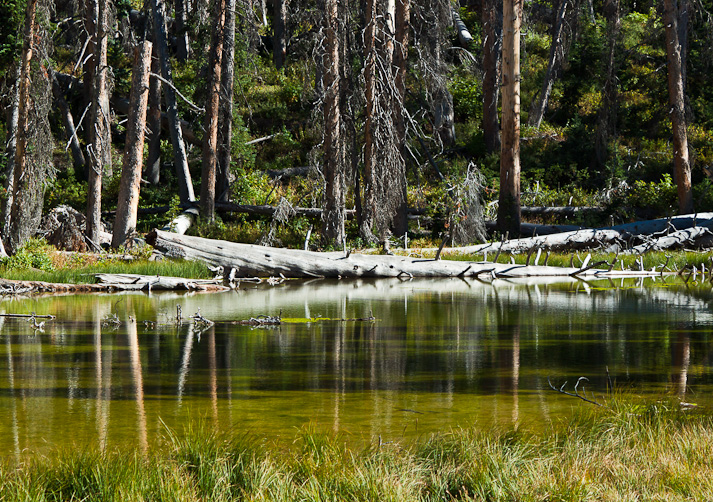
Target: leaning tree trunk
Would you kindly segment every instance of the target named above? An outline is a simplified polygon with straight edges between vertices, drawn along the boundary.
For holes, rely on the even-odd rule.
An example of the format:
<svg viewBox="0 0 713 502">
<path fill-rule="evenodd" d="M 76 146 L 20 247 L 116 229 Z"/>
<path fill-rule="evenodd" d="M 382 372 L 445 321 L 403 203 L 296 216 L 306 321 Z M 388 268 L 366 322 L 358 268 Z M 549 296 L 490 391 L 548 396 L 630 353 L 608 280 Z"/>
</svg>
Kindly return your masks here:
<svg viewBox="0 0 713 502">
<path fill-rule="evenodd" d="M 498 227 L 501 232 L 516 237 L 519 233 L 521 217 L 520 210 L 520 52 L 520 32 L 522 16 L 523 0 L 503 0 L 503 65 L 502 106 L 502 134 L 500 172 L 500 189 L 498 213 Z"/>
<path fill-rule="evenodd" d="M 167 44 L 166 31 L 166 20 L 165 5 L 163 0 L 152 0 L 152 4 L 154 15 L 155 42 L 161 68 L 162 77 L 172 85 L 165 86 L 164 91 L 171 139 L 173 147 L 175 171 L 178 179 L 180 199 L 183 203 L 195 201 L 195 197 L 188 164 L 178 111 L 175 92 L 172 83 L 172 73 Z"/>
<path fill-rule="evenodd" d="M 340 97 L 340 76 L 338 4 L 337 0 L 325 0 L 325 13 L 326 48 L 324 56 L 323 81 L 323 86 L 325 94 L 323 107 L 324 121 L 324 173 L 326 181 L 326 199 L 322 233 L 325 244 L 341 244 L 345 236 L 344 224 L 345 218 L 344 211 L 345 200 L 344 187 L 345 183 L 341 136 Z"/>
<path fill-rule="evenodd" d="M 206 109 L 201 192 L 200 206 L 203 217 L 212 222 L 215 217 L 215 198 L 218 126 L 221 73 L 221 66 L 223 54 L 223 33 L 225 25 L 225 0 L 214 0 L 213 18 L 214 22 L 209 60 L 208 95 Z"/>
<path fill-rule="evenodd" d="M 151 62 L 151 42 L 145 41 L 135 49 L 130 102 L 130 112 L 127 124 L 126 145 L 118 199 L 117 210 L 113 228 L 112 247 L 117 248 L 125 243 L 128 238 L 135 232 L 136 228 L 139 193 L 143 160 L 146 117 L 148 103 L 149 77 Z"/>
<path fill-rule="evenodd" d="M 62 115 L 67 135 L 73 161 L 75 172 L 78 177 L 86 178 L 86 160 L 80 144 L 74 122 L 74 119 L 69 106 L 63 94 L 56 76 L 56 72 L 52 71 L 52 87 L 54 98 Z"/>
<path fill-rule="evenodd" d="M 274 11 L 273 24 L 274 28 L 273 47 L 273 61 L 277 69 L 280 69 L 285 64 L 286 56 L 286 35 L 287 13 L 287 4 L 288 0 L 273 0 Z"/>
<path fill-rule="evenodd" d="M 221 75 L 221 84 L 219 128 L 216 189 L 216 202 L 228 202 L 230 198 L 230 174 L 232 139 L 233 101 L 234 75 L 235 36 L 236 18 L 236 0 L 226 0 L 224 42 Z"/>
<path fill-rule="evenodd" d="M 691 172 L 688 148 L 685 112 L 685 98 L 683 80 L 683 69 L 681 59 L 681 50 L 678 32 L 678 18 L 675 0 L 664 0 L 664 21 L 666 37 L 669 102 L 671 107 L 670 115 L 672 124 L 674 149 L 673 155 L 674 159 L 674 176 L 677 187 L 679 206 L 679 213 L 684 214 L 693 212 L 693 204 L 691 184 Z"/>
<path fill-rule="evenodd" d="M 26 182 L 27 160 L 26 152 L 27 148 L 28 126 L 29 109 L 31 105 L 30 100 L 30 65 L 33 54 L 33 39 L 35 35 L 37 0 L 29 0 L 26 7 L 24 36 L 20 68 L 20 78 L 17 84 L 19 88 L 18 117 L 16 137 L 13 182 L 13 195 L 10 213 L 10 222 L 9 231 L 6 226 L 7 240 L 7 245 L 11 253 L 15 252 L 26 238 L 21 217 L 20 207 L 22 203 L 23 193 L 22 189 Z"/>
<path fill-rule="evenodd" d="M 89 161 L 88 179 L 86 232 L 89 240 L 98 243 L 101 224 L 101 202 L 102 180 L 103 175 L 111 173 L 111 163 L 110 114 L 108 94 L 108 67 L 107 63 L 108 41 L 107 27 L 108 19 L 108 0 L 96 0 L 95 10 L 97 14 L 96 18 L 95 47 L 94 58 L 97 62 L 96 70 L 92 94 L 91 112 L 89 125 L 90 129 L 90 140 L 87 146 Z"/>
<path fill-rule="evenodd" d="M 158 185 L 160 181 L 161 153 L 160 145 L 162 116 L 161 109 L 161 102 L 162 84 L 160 80 L 156 78 L 152 78 L 149 83 L 148 112 L 147 116 L 148 140 L 148 156 L 145 171 L 146 180 L 153 185 Z M 156 74 L 160 73 L 160 68 L 156 54 L 156 47 L 154 43 L 151 67 L 151 72 Z"/>
<path fill-rule="evenodd" d="M 500 75 L 500 68 L 502 41 L 502 11 L 497 8 L 497 3 L 493 0 L 483 0 L 481 16 L 484 31 L 483 44 L 483 131 L 485 145 L 487 152 L 494 152 L 500 149 L 500 126 L 498 116 L 498 95 Z"/>
<path fill-rule="evenodd" d="M 566 11 L 569 0 L 561 0 L 560 6 L 557 12 L 553 31 L 548 64 L 545 74 L 542 87 L 537 99 L 533 102 L 529 118 L 529 125 L 538 128 L 540 127 L 554 83 L 555 79 L 564 59 L 564 41 L 563 43 Z"/>
</svg>

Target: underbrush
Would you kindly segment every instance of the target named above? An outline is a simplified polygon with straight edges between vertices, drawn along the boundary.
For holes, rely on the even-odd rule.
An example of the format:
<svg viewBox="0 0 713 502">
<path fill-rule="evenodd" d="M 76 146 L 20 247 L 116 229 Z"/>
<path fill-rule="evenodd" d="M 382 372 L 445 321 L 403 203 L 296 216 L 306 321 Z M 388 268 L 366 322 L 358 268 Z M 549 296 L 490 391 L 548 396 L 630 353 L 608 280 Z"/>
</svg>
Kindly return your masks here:
<svg viewBox="0 0 713 502">
<path fill-rule="evenodd" d="M 382 444 L 376 441 L 364 447 L 352 447 L 345 436 L 304 428 L 289 447 L 274 445 L 238 432 L 222 433 L 204 426 L 188 427 L 184 433 L 167 432 L 168 447 L 145 455 L 140 452 L 65 451 L 51 456 L 30 456 L 21 462 L 6 460 L 0 468 L 0 500 L 84 500 L 88 501 L 159 500 L 190 501 L 257 500 L 289 501 L 324 500 L 433 501 L 449 500 L 508 501 L 562 500 L 595 501 L 645 500 L 708 500 L 713 492 L 713 416 L 709 410 L 685 410 L 674 400 L 643 401 L 619 395 L 606 409 L 583 404 L 568 418 L 557 418 L 539 429 L 520 427 L 483 430 L 474 427 L 440 432 L 411 444 Z"/>
</svg>

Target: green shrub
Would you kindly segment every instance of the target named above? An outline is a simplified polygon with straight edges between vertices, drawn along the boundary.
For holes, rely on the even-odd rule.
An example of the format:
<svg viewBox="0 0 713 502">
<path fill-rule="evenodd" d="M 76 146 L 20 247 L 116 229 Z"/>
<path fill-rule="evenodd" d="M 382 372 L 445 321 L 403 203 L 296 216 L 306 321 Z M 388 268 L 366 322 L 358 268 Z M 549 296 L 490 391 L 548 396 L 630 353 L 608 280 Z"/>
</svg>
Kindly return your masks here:
<svg viewBox="0 0 713 502">
<path fill-rule="evenodd" d="M 51 256 L 56 249 L 41 238 L 31 238 L 21 246 L 14 255 L 0 260 L 0 264 L 8 269 L 38 269 L 49 273 L 55 269 Z"/>
</svg>

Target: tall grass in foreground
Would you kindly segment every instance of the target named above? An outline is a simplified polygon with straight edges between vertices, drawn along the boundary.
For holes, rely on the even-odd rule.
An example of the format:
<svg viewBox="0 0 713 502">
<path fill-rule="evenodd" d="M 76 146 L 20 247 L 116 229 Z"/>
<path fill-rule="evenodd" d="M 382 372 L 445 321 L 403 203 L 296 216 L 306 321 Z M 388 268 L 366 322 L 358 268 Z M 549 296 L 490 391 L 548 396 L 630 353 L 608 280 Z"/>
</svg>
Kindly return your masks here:
<svg viewBox="0 0 713 502">
<path fill-rule="evenodd" d="M 700 411 L 681 411 L 676 402 L 613 402 L 611 409 L 584 408 L 567 419 L 558 420 L 542 430 L 457 430 L 437 434 L 411 445 L 392 444 L 350 448 L 342 437 L 304 429 L 290 447 L 270 446 L 254 438 L 219 433 L 200 426 L 181 434 L 169 433 L 170 449 L 148 455 L 70 451 L 50 457 L 33 457 L 18 465 L 6 462 L 0 470 L 0 500 L 173 501 L 273 500 L 278 501 L 368 500 L 381 501 L 478 500 L 498 501 L 575 500 L 711 500 L 713 496 L 713 413 Z"/>
</svg>

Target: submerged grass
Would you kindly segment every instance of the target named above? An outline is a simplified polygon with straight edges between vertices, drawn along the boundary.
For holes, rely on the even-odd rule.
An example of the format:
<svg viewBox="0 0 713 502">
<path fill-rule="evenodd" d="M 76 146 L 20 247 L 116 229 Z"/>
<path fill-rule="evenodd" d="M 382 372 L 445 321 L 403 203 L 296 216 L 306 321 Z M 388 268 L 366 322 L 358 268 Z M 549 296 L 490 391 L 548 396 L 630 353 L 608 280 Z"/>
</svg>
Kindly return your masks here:
<svg viewBox="0 0 713 502">
<path fill-rule="evenodd" d="M 350 447 L 344 437 L 305 428 L 289 447 L 271 445 L 252 437 L 217 432 L 204 426 L 189 428 L 182 434 L 168 432 L 168 448 L 148 455 L 70 451 L 53 456 L 30 458 L 19 464 L 6 461 L 0 469 L 0 475 L 5 481 L 0 488 L 0 500 L 79 500 L 94 501 L 147 500 L 204 501 L 245 500 L 306 501 L 340 500 L 409 501 L 454 500 L 500 501 L 581 500 L 710 500 L 713 495 L 713 413 L 701 410 L 683 411 L 677 402 L 617 399 L 607 409 L 582 408 L 571 417 L 555 421 L 544 430 L 504 429 L 486 430 L 464 429 L 436 434 L 413 444 L 375 444 L 358 448 Z"/>
</svg>

